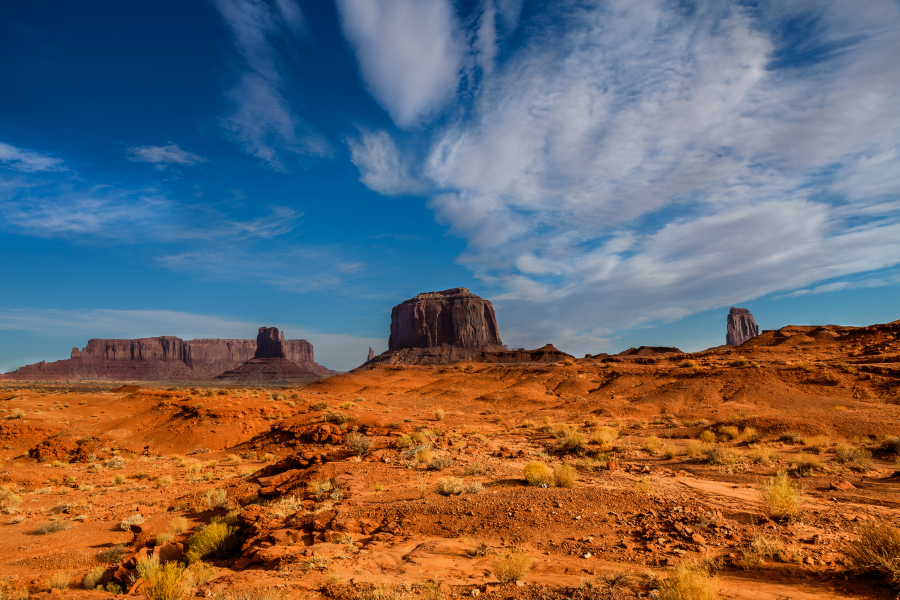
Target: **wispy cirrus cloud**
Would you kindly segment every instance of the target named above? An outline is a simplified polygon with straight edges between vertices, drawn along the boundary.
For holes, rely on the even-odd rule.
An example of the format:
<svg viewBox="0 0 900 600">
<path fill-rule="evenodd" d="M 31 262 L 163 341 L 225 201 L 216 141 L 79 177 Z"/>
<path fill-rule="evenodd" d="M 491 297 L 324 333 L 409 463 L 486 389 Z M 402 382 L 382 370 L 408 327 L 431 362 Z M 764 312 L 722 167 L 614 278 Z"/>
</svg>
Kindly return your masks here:
<svg viewBox="0 0 900 600">
<path fill-rule="evenodd" d="M 64 163 L 61 159 L 36 151 L 23 149 L 6 143 L 0 142 L 0 165 L 16 171 L 28 173 L 65 170 Z"/>
<path fill-rule="evenodd" d="M 203 157 L 180 148 L 178 144 L 170 142 L 164 146 L 133 146 L 125 149 L 129 160 L 136 162 L 145 162 L 153 164 L 158 168 L 165 168 L 169 165 L 191 166 L 207 161 Z"/>
<path fill-rule="evenodd" d="M 328 155 L 331 151 L 329 144 L 306 120 L 299 116 L 282 91 L 283 79 L 280 72 L 283 62 L 272 42 L 276 40 L 286 41 L 285 34 L 290 33 L 292 38 L 302 37 L 307 31 L 301 10 L 294 0 L 279 0 L 273 4 L 260 0 L 216 0 L 215 4 L 227 24 L 240 59 L 236 65 L 237 83 L 225 94 L 232 108 L 220 121 L 223 132 L 230 138 L 241 144 L 246 152 L 259 159 L 261 163 L 276 170 L 286 171 L 285 155 Z"/>
<path fill-rule="evenodd" d="M 375 131 L 362 130 L 359 138 L 348 139 L 352 162 L 360 170 L 360 180 L 369 188 L 386 195 L 414 194 L 426 190 L 422 182 L 411 174 L 407 156 L 403 156 L 389 133 L 383 130 Z"/>
<path fill-rule="evenodd" d="M 504 56 L 445 110 L 447 124 L 432 132 L 429 153 L 373 164 L 394 165 L 395 173 L 415 172 L 441 192 L 429 201 L 438 218 L 469 243 L 460 259 L 488 284 L 503 291 L 494 298 L 504 309 L 505 328 L 524 344 L 566 339 L 577 350 L 615 329 L 678 318 L 699 311 L 900 263 L 900 9 L 895 4 L 696 2 L 691 10 L 665 2 L 563 2 L 552 15 L 531 13 L 524 42 L 514 49 L 490 25 L 492 2 L 486 2 L 477 34 L 470 36 L 474 56 Z M 390 166 L 372 177 L 370 163 L 358 161 L 363 182 L 380 192 L 392 178 Z"/>
</svg>

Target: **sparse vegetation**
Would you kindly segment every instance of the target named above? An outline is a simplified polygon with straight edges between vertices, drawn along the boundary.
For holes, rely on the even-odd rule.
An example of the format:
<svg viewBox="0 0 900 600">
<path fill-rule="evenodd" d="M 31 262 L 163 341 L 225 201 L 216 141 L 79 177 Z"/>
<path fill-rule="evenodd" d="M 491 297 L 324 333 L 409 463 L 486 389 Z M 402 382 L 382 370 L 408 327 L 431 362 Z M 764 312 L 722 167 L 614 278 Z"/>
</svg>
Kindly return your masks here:
<svg viewBox="0 0 900 600">
<path fill-rule="evenodd" d="M 498 580 L 502 582 L 514 582 L 520 580 L 532 567 L 533 561 L 530 555 L 523 550 L 511 548 L 503 558 L 498 558 L 493 564 L 493 571 Z"/>
<path fill-rule="evenodd" d="M 433 415 L 434 419 L 438 421 L 443 420 L 443 419 L 445 415 L 445 411 L 441 408 L 438 408 L 433 411 Z"/>
<path fill-rule="evenodd" d="M 835 459 L 844 466 L 855 471 L 864 471 L 871 467 L 870 462 L 872 458 L 872 454 L 868 450 L 848 444 L 838 444 L 835 448 Z"/>
<path fill-rule="evenodd" d="M 372 439 L 366 436 L 356 432 L 351 432 L 345 435 L 345 442 L 349 449 L 354 452 L 357 456 L 362 457 L 367 455 L 371 450 L 374 443 Z"/>
<path fill-rule="evenodd" d="M 438 480 L 436 492 L 445 496 L 462 494 L 464 489 L 463 480 L 455 477 L 443 477 Z"/>
<path fill-rule="evenodd" d="M 643 443 L 641 448 L 646 452 L 652 455 L 656 454 L 660 448 L 662 444 L 661 440 L 657 436 L 651 435 L 645 439 Z"/>
<path fill-rule="evenodd" d="M 46 521 L 39 524 L 33 532 L 38 535 L 44 535 L 64 531 L 70 528 L 68 522 L 55 520 L 53 521 Z"/>
<path fill-rule="evenodd" d="M 195 585 L 193 573 L 182 564 L 175 562 L 167 562 L 155 572 L 151 579 L 144 586 L 143 591 L 149 600 L 182 600 L 189 597 L 192 593 Z"/>
<path fill-rule="evenodd" d="M 179 516 L 171 519 L 168 528 L 169 532 L 175 535 L 181 534 L 187 530 L 188 521 L 185 517 Z"/>
<path fill-rule="evenodd" d="M 705 444 L 712 444 L 716 442 L 718 437 L 712 431 L 706 430 L 701 433 L 699 437 L 699 441 Z"/>
<path fill-rule="evenodd" d="M 555 468 L 553 473 L 556 486 L 564 488 L 574 488 L 576 484 L 578 475 L 576 470 L 573 466 L 567 465 L 560 465 Z"/>
<path fill-rule="evenodd" d="M 68 574 L 61 572 L 55 572 L 47 581 L 47 586 L 52 589 L 63 590 L 68 588 L 71 580 Z"/>
<path fill-rule="evenodd" d="M 847 557 L 853 570 L 859 573 L 877 573 L 883 576 L 895 587 L 900 587 L 900 530 L 887 524 L 861 524 L 857 532 L 857 538 L 845 543 L 842 550 Z"/>
<path fill-rule="evenodd" d="M 805 446 L 818 453 L 821 453 L 824 448 L 830 446 L 831 442 L 830 437 L 823 435 L 805 437 L 803 440 Z"/>
<path fill-rule="evenodd" d="M 791 520 L 797 517 L 800 512 L 802 490 L 799 485 L 795 484 L 784 471 L 780 471 L 776 476 L 768 479 L 759 486 L 760 495 L 769 515 L 776 520 Z"/>
<path fill-rule="evenodd" d="M 228 502 L 227 491 L 224 489 L 210 489 L 204 494 L 203 498 L 208 508 L 212 510 L 220 508 L 224 508 L 228 506 Z"/>
<path fill-rule="evenodd" d="M 97 566 L 88 571 L 82 579 L 82 586 L 88 590 L 94 590 L 102 581 L 106 572 L 106 568 L 102 566 Z"/>
<path fill-rule="evenodd" d="M 6 417 L 6 419 L 11 420 L 21 419 L 25 417 L 25 411 L 20 408 L 13 408 L 10 412 Z"/>
<path fill-rule="evenodd" d="M 541 486 L 548 487 L 552 486 L 555 480 L 553 471 L 549 466 L 542 462 L 538 461 L 532 461 L 525 466 L 523 474 L 528 484 L 532 486 Z"/>
<path fill-rule="evenodd" d="M 672 573 L 660 584 L 659 593 L 660 600 L 716 600 L 719 596 L 719 584 L 717 578 L 713 577 L 705 566 L 695 562 L 686 561 L 678 565 Z"/>
<path fill-rule="evenodd" d="M 800 476 L 805 477 L 810 475 L 815 471 L 821 468 L 820 460 L 815 456 L 806 454 L 801 452 L 791 460 L 795 473 Z"/>
<path fill-rule="evenodd" d="M 190 538 L 185 556 L 190 563 L 210 557 L 222 557 L 228 555 L 239 541 L 238 534 L 238 529 L 223 522 L 213 522 L 196 533 Z"/>
</svg>

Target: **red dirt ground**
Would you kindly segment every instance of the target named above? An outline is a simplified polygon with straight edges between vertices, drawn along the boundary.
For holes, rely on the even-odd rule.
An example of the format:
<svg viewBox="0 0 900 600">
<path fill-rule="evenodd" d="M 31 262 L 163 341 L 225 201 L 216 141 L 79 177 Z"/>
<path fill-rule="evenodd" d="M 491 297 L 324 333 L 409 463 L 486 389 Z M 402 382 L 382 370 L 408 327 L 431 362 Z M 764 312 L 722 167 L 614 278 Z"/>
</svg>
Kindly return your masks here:
<svg viewBox="0 0 900 600">
<path fill-rule="evenodd" d="M 92 567 L 107 566 L 102 583 L 118 583 L 132 599 L 146 595 L 148 585 L 133 572 L 134 556 L 157 553 L 165 560 L 181 560 L 191 534 L 220 516 L 239 527 L 239 544 L 229 556 L 209 560 L 215 576 L 191 590 L 196 597 L 244 598 L 240 590 L 270 589 L 270 598 L 375 598 L 479 596 L 490 598 L 656 598 L 660 581 L 681 561 L 708 561 L 726 598 L 894 598 L 897 592 L 881 579 L 852 572 L 841 549 L 863 523 L 900 524 L 900 481 L 890 439 L 900 434 L 900 322 L 867 328 L 788 328 L 764 334 L 744 345 L 673 357 L 613 357 L 602 363 L 587 359 L 568 365 L 507 365 L 467 363 L 429 367 L 374 367 L 291 388 L 177 386 L 0 382 L 0 485 L 4 486 L 0 527 L 0 584 L 11 597 L 110 598 L 110 592 L 81 589 L 81 579 Z M 781 470 L 803 484 L 802 513 L 790 523 L 769 519 L 756 486 Z M 527 486 L 523 467 L 533 460 L 576 468 L 579 480 L 573 488 Z M 499 583 L 494 564 L 512 547 L 528 552 L 534 565 L 517 583 Z M 173 517 L 186 517 L 188 529 L 157 545 L 155 535 L 166 532 Z M 440 496 L 438 481 L 450 477 L 462 479 L 464 494 Z M 777 557 L 754 554 L 752 543 L 762 537 L 784 549 Z M 355 432 L 373 443 L 361 460 L 349 447 Z M 712 463 L 697 447 L 703 433 L 717 439 Z M 840 460 L 850 444 L 873 455 L 850 464 Z M 51 590 L 49 580 L 57 572 L 71 579 L 67 588 Z M 124 531 L 120 522 L 140 513 L 140 532 Z M 618 436 L 602 444 L 591 439 L 604 426 Z M 819 460 L 806 473 L 797 466 L 805 455 Z M 37 533 L 44 523 L 59 523 L 61 531 Z M 221 502 L 206 500 L 208 491 L 224 490 Z M 316 492 L 310 482 L 329 482 L 333 489 Z M 120 558 L 105 552 L 122 543 Z"/>
</svg>

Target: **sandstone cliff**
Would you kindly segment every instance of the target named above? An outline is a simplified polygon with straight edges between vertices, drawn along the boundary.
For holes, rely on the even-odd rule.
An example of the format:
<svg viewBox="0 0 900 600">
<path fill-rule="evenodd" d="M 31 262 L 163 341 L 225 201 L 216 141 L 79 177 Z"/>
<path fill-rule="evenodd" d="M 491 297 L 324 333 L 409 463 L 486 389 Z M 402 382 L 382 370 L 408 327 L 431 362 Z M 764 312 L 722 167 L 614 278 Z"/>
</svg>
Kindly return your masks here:
<svg viewBox="0 0 900 600">
<path fill-rule="evenodd" d="M 227 371 L 237 368 L 255 357 L 257 352 L 257 341 L 236 339 L 207 339 L 185 340 L 170 336 L 134 339 L 91 339 L 82 351 L 73 347 L 70 359 L 48 363 L 43 362 L 22 367 L 6 375 L 7 379 L 26 380 L 80 380 L 89 379 L 112 380 L 210 380 Z M 331 375 L 335 373 L 315 363 L 312 345 L 305 340 L 284 340 L 282 335 L 278 340 L 282 357 L 304 369 L 319 376 Z"/>
<path fill-rule="evenodd" d="M 214 379 L 226 381 L 243 382 L 258 381 L 304 383 L 309 383 L 321 379 L 320 375 L 286 358 L 286 344 L 283 333 L 279 334 L 279 330 L 274 327 L 261 327 L 258 332 L 255 356 L 239 366 L 218 375 Z"/>
<path fill-rule="evenodd" d="M 726 345 L 740 345 L 752 338 L 759 335 L 759 327 L 748 309 L 731 307 L 727 320 Z"/>
<path fill-rule="evenodd" d="M 455 288 L 438 292 L 423 293 L 392 308 L 389 344 L 389 350 L 381 355 L 370 358 L 366 364 L 374 363 L 395 364 L 442 363 L 472 359 L 484 353 L 503 350 L 493 306 L 489 302 L 463 288 Z"/>
</svg>

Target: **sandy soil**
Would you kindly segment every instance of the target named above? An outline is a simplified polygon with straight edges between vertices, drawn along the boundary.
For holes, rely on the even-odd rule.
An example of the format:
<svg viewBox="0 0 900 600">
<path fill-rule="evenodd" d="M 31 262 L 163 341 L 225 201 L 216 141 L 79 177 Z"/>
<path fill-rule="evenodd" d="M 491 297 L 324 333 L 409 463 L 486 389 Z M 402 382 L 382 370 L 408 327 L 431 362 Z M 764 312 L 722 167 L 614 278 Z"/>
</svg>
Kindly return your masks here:
<svg viewBox="0 0 900 600">
<path fill-rule="evenodd" d="M 660 581 L 682 561 L 703 561 L 715 571 L 724 598 L 895 598 L 898 591 L 876 577 L 851 573 L 841 547 L 865 523 L 900 524 L 900 476 L 886 441 L 900 433 L 900 323 L 868 328 L 790 328 L 766 334 L 738 348 L 723 347 L 687 356 L 583 359 L 569 365 L 499 365 L 474 362 L 428 367 L 375 367 L 291 388 L 90 383 L 0 382 L 0 484 L 6 490 L 0 503 L 0 582 L 12 596 L 110 598 L 110 592 L 82 589 L 81 578 L 94 566 L 108 567 L 100 582 L 118 584 L 129 597 L 142 597 L 147 584 L 134 573 L 135 558 L 155 553 L 164 560 L 180 560 L 192 534 L 224 516 L 239 529 L 239 543 L 228 556 L 207 559 L 215 574 L 191 593 L 199 597 L 267 587 L 285 598 L 487 597 L 492 598 L 656 598 Z M 790 522 L 769 519 L 757 485 L 786 470 L 803 488 L 801 514 Z M 573 488 L 527 486 L 522 469 L 534 460 L 575 467 L 578 479 Z M 534 564 L 517 582 L 499 583 L 495 565 L 512 547 L 527 552 Z M 462 479 L 461 495 L 439 495 L 440 479 Z M 782 546 L 776 557 L 753 552 L 760 539 Z M 187 519 L 186 531 L 161 539 L 176 516 Z M 373 443 L 360 458 L 353 448 L 360 435 Z M 847 461 L 848 445 L 872 454 Z M 53 576 L 71 583 L 60 590 L 49 586 Z M 604 426 L 617 434 L 601 441 Z M 701 435 L 717 440 L 699 448 Z"/>
</svg>

